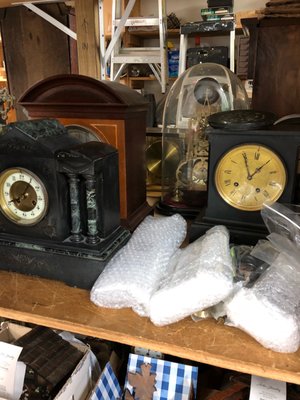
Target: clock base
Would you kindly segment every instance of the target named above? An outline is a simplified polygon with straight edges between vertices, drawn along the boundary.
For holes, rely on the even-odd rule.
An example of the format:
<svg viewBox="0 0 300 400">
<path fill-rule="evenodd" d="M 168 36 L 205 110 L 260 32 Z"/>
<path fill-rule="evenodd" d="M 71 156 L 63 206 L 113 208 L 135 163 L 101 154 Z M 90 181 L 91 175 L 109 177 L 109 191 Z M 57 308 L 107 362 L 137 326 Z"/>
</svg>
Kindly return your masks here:
<svg viewBox="0 0 300 400">
<path fill-rule="evenodd" d="M 240 224 L 233 221 L 224 220 L 208 218 L 199 214 L 197 218 L 193 221 L 190 227 L 189 234 L 189 242 L 192 242 L 198 238 L 206 233 L 206 231 L 216 225 L 224 225 L 229 230 L 230 234 L 230 243 L 239 244 L 250 245 L 254 245 L 261 239 L 265 239 L 269 232 L 264 225 L 252 224 Z"/>
<path fill-rule="evenodd" d="M 0 236 L 0 270 L 4 270 L 29 275 L 38 276 L 43 278 L 61 281 L 70 286 L 90 290 L 98 277 L 103 271 L 106 265 L 112 257 L 129 239 L 130 235 L 128 231 L 120 228 L 111 235 L 108 240 L 106 239 L 101 242 L 93 248 L 81 247 L 80 244 L 74 245 L 67 243 L 55 244 L 51 244 L 36 240 L 33 242 L 16 240 L 12 235 L 8 235 L 4 238 Z"/>
<path fill-rule="evenodd" d="M 171 216 L 177 213 L 181 215 L 185 218 L 191 219 L 195 218 L 198 214 L 199 213 L 199 209 L 194 209 L 181 207 L 167 204 L 161 201 L 159 201 L 156 205 L 156 211 L 160 214 L 167 216 Z"/>
<path fill-rule="evenodd" d="M 156 206 L 156 210 L 161 214 L 169 216 L 178 213 L 185 218 L 191 219 L 196 218 L 200 211 L 207 203 L 207 191 L 182 191 L 183 196 L 182 201 L 176 201 L 168 195 L 165 196 L 164 199 L 160 200 Z"/>
</svg>

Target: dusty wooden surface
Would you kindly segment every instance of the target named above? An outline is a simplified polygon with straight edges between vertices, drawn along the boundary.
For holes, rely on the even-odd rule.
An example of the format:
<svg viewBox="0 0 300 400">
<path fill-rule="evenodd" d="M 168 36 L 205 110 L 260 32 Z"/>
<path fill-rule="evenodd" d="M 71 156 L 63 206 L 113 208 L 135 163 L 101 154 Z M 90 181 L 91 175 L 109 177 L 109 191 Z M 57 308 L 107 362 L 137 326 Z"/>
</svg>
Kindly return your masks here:
<svg viewBox="0 0 300 400">
<path fill-rule="evenodd" d="M 229 369 L 300 384 L 300 351 L 292 354 L 282 354 L 273 352 L 264 348 L 251 337 L 237 329 L 218 325 L 215 321 L 209 320 L 199 323 L 195 323 L 189 318 L 174 324 L 164 327 L 155 327 L 148 318 L 141 318 L 129 309 L 115 310 L 100 308 L 90 302 L 89 292 L 81 289 L 71 288 L 59 282 L 0 271 L 0 316 L 21 321 L 33 323 L 114 341 L 125 344 L 143 347 L 184 358 Z"/>
</svg>

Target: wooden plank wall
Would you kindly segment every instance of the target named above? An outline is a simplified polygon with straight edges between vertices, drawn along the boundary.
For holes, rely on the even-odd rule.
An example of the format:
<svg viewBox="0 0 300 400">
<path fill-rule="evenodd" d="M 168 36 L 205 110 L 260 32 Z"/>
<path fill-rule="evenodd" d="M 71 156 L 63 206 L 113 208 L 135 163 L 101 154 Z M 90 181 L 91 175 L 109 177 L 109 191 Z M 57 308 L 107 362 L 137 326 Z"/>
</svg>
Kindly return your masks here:
<svg viewBox="0 0 300 400">
<path fill-rule="evenodd" d="M 9 92 L 17 99 L 30 87 L 37 82 L 52 75 L 68 73 L 77 73 L 100 79 L 99 22 L 99 7 L 98 0 L 75 0 L 75 8 L 67 7 L 62 3 L 40 4 L 40 8 L 60 22 L 77 32 L 77 42 L 42 18 L 22 5 L 15 7 L 4 8 L 0 9 L 0 18 L 2 39 Z M 106 41 L 110 41 L 112 0 L 104 0 L 105 26 Z M 19 106 L 16 106 L 17 120 L 27 119 L 27 117 Z M 132 16 L 140 16 L 140 0 L 136 1 Z M 129 0 L 122 0 L 123 8 Z"/>
<path fill-rule="evenodd" d="M 49 76 L 70 72 L 69 37 L 64 33 L 34 13 L 22 6 L 6 8 L 2 13 L 1 26 L 4 55 L 10 93 L 15 96 L 16 101 L 24 91 L 37 82 Z M 57 3 L 40 6 L 46 12 L 62 23 L 68 25 L 68 17 Z M 18 120 L 27 119 L 22 109 L 17 105 L 16 112 Z"/>
</svg>

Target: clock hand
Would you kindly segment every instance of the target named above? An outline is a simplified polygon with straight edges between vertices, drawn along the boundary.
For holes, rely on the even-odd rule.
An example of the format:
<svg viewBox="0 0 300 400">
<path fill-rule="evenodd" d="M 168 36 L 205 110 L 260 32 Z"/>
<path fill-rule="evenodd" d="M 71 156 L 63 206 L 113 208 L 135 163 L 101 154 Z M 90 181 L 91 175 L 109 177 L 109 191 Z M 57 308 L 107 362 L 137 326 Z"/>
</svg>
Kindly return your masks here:
<svg viewBox="0 0 300 400">
<path fill-rule="evenodd" d="M 248 162 L 247 154 L 244 151 L 242 154 L 244 159 L 247 172 L 247 179 L 250 180 L 252 179 L 252 177 L 250 173 Z"/>
<path fill-rule="evenodd" d="M 13 202 L 20 202 L 20 197 L 18 197 L 18 198 L 10 200 L 9 202 L 8 200 L 8 204 L 12 203 Z"/>
<path fill-rule="evenodd" d="M 20 197 L 21 197 L 23 200 L 25 196 L 26 198 L 26 194 L 27 190 L 29 187 L 31 183 L 32 179 L 30 179 L 30 180 L 27 184 L 23 192 Z"/>
<path fill-rule="evenodd" d="M 13 203 L 11 202 L 15 202 L 19 203 L 23 200 L 28 196 L 27 190 L 29 187 L 31 183 L 32 178 L 31 180 L 30 178 L 30 180 L 27 184 L 22 194 L 21 194 L 16 198 L 9 201 L 8 204 Z"/>
<path fill-rule="evenodd" d="M 8 204 L 13 203 L 11 202 L 21 203 L 22 200 L 27 199 L 25 198 L 29 195 L 26 192 L 25 193 L 16 198 L 9 201 Z"/>
<path fill-rule="evenodd" d="M 250 173 L 251 180 L 253 176 L 262 170 L 263 167 L 271 161 L 272 160 L 269 160 L 267 161 L 259 167 L 255 169 L 255 170 L 251 175 Z"/>
</svg>

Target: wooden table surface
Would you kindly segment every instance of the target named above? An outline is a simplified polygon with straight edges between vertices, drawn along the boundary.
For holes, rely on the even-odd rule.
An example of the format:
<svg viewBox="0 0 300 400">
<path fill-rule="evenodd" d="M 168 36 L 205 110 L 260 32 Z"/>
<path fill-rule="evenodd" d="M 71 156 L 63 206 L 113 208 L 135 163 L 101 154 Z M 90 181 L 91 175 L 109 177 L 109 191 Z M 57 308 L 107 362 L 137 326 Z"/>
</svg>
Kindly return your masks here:
<svg viewBox="0 0 300 400">
<path fill-rule="evenodd" d="M 96 307 L 89 299 L 89 291 L 69 287 L 62 283 L 8 272 L 0 271 L 0 316 L 9 319 L 27 322 L 109 340 L 133 346 L 139 346 L 187 359 L 251 374 L 300 384 L 300 351 L 290 354 L 276 353 L 266 349 L 245 333 L 238 329 L 217 324 L 213 319 L 195 323 L 191 318 L 163 327 L 155 327 L 149 319 L 140 317 L 129 309 L 114 310 Z"/>
</svg>

